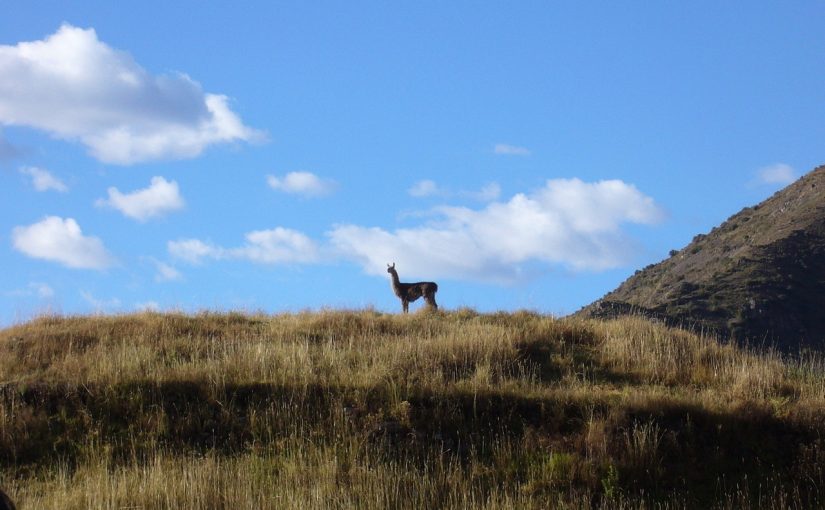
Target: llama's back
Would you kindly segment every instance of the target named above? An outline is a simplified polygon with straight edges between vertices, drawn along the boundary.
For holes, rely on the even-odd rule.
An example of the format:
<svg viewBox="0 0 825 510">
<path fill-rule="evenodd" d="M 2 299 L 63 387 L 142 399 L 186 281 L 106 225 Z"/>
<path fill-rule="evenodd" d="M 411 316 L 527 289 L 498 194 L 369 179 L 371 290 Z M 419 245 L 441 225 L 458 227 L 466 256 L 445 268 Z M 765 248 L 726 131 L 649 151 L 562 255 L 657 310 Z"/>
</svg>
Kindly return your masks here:
<svg viewBox="0 0 825 510">
<path fill-rule="evenodd" d="M 438 285 L 434 282 L 419 282 L 413 285 L 419 288 L 426 293 L 434 293 L 438 291 Z"/>
</svg>

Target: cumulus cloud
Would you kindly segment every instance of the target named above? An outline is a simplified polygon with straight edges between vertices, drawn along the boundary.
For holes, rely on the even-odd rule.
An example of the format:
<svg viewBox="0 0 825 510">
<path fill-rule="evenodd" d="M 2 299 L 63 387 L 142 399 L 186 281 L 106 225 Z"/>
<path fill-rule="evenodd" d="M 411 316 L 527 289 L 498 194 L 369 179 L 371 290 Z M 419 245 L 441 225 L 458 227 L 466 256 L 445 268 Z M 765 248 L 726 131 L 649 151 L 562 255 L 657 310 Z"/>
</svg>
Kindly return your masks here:
<svg viewBox="0 0 825 510">
<path fill-rule="evenodd" d="M 116 209 L 125 215 L 140 221 L 145 221 L 151 218 L 158 217 L 169 212 L 183 208 L 185 203 L 179 191 L 178 184 L 174 181 L 167 181 L 162 177 L 157 176 L 152 178 L 149 187 L 129 193 L 122 193 L 112 186 L 108 190 L 108 199 L 99 199 L 95 204 L 102 207 L 106 206 Z"/>
<path fill-rule="evenodd" d="M 301 232 L 281 227 L 275 229 L 252 231 L 245 235 L 246 242 L 243 246 L 234 248 L 225 248 L 196 239 L 183 239 L 176 241 L 170 241 L 167 246 L 169 252 L 172 256 L 194 264 L 202 263 L 204 259 L 224 260 L 229 259 L 247 260 L 252 262 L 264 264 L 301 264 L 318 262 L 320 257 L 318 244 Z"/>
<path fill-rule="evenodd" d="M 209 145 L 237 141 L 253 141 L 262 137 L 261 133 L 246 126 L 230 108 L 227 96 L 204 92 L 199 84 L 184 74 L 152 75 L 135 62 L 129 54 L 112 48 L 99 40 L 94 29 L 82 29 L 64 23 L 58 31 L 42 40 L 0 46 L 0 124 L 26 126 L 45 131 L 59 138 L 78 141 L 86 146 L 91 155 L 102 162 L 125 165 L 151 160 L 189 158 L 197 156 Z"/>
<path fill-rule="evenodd" d="M 457 279 L 494 282 L 512 282 L 523 276 L 525 264 L 534 261 L 559 264 L 578 270 L 601 270 L 625 264 L 633 256 L 634 244 L 621 228 L 624 223 L 655 224 L 663 219 L 663 212 L 655 202 L 632 185 L 616 180 L 586 183 L 578 179 L 548 180 L 545 186 L 531 194 L 518 194 L 506 202 L 494 202 L 479 210 L 463 207 L 441 207 L 434 210 L 435 220 L 424 226 L 391 231 L 354 225 L 338 225 L 328 233 L 331 243 L 341 256 L 349 257 L 362 265 L 365 271 L 372 274 L 382 274 L 387 262 L 395 261 L 411 277 L 447 277 Z"/>
<path fill-rule="evenodd" d="M 787 185 L 795 181 L 798 177 L 794 169 L 789 165 L 781 163 L 776 164 L 761 168 L 757 172 L 754 184 L 769 185 Z"/>
<path fill-rule="evenodd" d="M 493 152 L 498 155 L 530 156 L 531 152 L 530 150 L 524 147 L 501 143 L 499 143 L 494 145 Z"/>
<path fill-rule="evenodd" d="M 35 167 L 24 167 L 19 169 L 20 173 L 31 178 L 32 184 L 37 191 L 42 192 L 52 190 L 64 193 L 68 191 L 68 187 L 58 178 L 54 176 L 48 171 L 44 169 Z"/>
<path fill-rule="evenodd" d="M 311 197 L 315 197 L 327 195 L 334 191 L 336 184 L 334 181 L 320 178 L 313 173 L 302 171 L 291 172 L 282 177 L 278 177 L 271 175 L 267 175 L 267 183 L 274 190 Z"/>
<path fill-rule="evenodd" d="M 88 236 L 84 236 L 78 223 L 72 218 L 65 219 L 54 216 L 50 216 L 37 223 L 27 226 L 19 226 L 14 228 L 12 232 L 12 242 L 14 248 L 27 256 L 59 263 L 69 268 L 92 269 L 104 269 L 114 264 L 114 259 L 108 252 L 99 238 Z"/>
<path fill-rule="evenodd" d="M 174 258 L 196 264 L 209 260 L 243 260 L 265 264 L 312 264 L 331 257 L 349 259 L 361 265 L 368 274 L 383 275 L 388 262 L 397 262 L 406 278 L 447 278 L 490 283 L 511 283 L 527 277 L 535 263 L 565 266 L 574 270 L 602 270 L 628 263 L 637 252 L 638 245 L 624 230 L 626 224 L 654 225 L 664 219 L 664 213 L 654 200 L 631 185 L 619 180 L 610 180 L 588 183 L 575 179 L 555 179 L 529 194 L 517 194 L 507 201 L 494 201 L 481 208 L 442 206 L 431 209 L 424 224 L 415 227 L 394 230 L 350 224 L 336 225 L 327 233 L 326 243 L 319 244 L 300 232 L 284 228 L 249 232 L 242 247 L 228 248 L 197 239 L 183 239 L 168 242 L 168 251 Z M 491 186 L 486 196 L 498 195 L 500 188 Z"/>
</svg>

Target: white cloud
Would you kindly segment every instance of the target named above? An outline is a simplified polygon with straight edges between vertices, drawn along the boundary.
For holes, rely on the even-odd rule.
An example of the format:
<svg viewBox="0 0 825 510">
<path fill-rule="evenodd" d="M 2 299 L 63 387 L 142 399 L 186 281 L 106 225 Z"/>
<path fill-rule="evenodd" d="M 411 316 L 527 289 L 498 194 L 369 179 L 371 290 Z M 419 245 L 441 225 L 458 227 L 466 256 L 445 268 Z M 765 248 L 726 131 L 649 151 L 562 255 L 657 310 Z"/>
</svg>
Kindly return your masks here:
<svg viewBox="0 0 825 510">
<path fill-rule="evenodd" d="M 255 231 L 246 234 L 247 243 L 243 247 L 229 250 L 230 257 L 246 259 L 255 262 L 269 264 L 296 263 L 306 263 L 317 262 L 319 258 L 318 248 L 315 242 L 302 233 L 289 229 L 278 227 L 274 229 Z"/>
<path fill-rule="evenodd" d="M 49 299 L 55 296 L 55 291 L 47 284 L 40 282 L 32 282 L 24 289 L 18 289 L 6 293 L 7 295 L 19 297 L 26 297 L 35 296 L 41 299 Z"/>
<path fill-rule="evenodd" d="M 121 301 L 117 298 L 103 299 L 99 299 L 87 291 L 80 291 L 81 297 L 97 312 L 103 312 L 107 310 L 121 308 Z"/>
<path fill-rule="evenodd" d="M 409 196 L 420 198 L 442 194 L 443 192 L 436 184 L 433 180 L 421 180 L 408 189 Z"/>
<path fill-rule="evenodd" d="M 174 267 L 166 263 L 158 261 L 154 261 L 157 271 L 155 278 L 156 281 L 161 282 L 179 281 L 183 279 L 183 275 Z"/>
<path fill-rule="evenodd" d="M 178 184 L 174 181 L 169 182 L 162 177 L 157 176 L 152 178 L 149 187 L 130 193 L 122 193 L 112 186 L 108 190 L 109 199 L 99 199 L 95 204 L 99 206 L 108 206 L 118 210 L 127 216 L 141 221 L 145 221 L 151 218 L 160 216 L 166 213 L 183 208 L 185 203 L 180 194 Z"/>
<path fill-rule="evenodd" d="M 104 269 L 114 264 L 114 259 L 108 252 L 99 238 L 84 236 L 77 222 L 71 218 L 64 219 L 56 216 L 50 216 L 37 223 L 27 226 L 19 226 L 14 228 L 12 232 L 12 240 L 14 248 L 31 257 L 56 262 L 70 268 L 95 269 Z"/>
<path fill-rule="evenodd" d="M 176 241 L 169 241 L 167 244 L 167 249 L 172 256 L 193 264 L 200 264 L 204 258 L 222 258 L 223 250 L 212 245 L 196 239 L 183 239 Z"/>
<path fill-rule="evenodd" d="M 496 199 L 499 197 L 501 190 L 500 186 L 495 182 L 487 184 L 477 191 L 463 190 L 455 192 L 437 185 L 434 181 L 427 179 L 416 182 L 408 191 L 409 195 L 416 198 L 438 197 L 447 198 L 456 196 L 458 197 L 471 199 L 484 202 L 488 202 Z"/>
<path fill-rule="evenodd" d="M 170 241 L 167 246 L 170 254 L 175 257 L 191 263 L 200 263 L 206 258 L 218 260 L 233 259 L 246 260 L 257 263 L 268 264 L 301 264 L 318 262 L 320 258 L 319 248 L 317 244 L 303 233 L 290 229 L 278 227 L 270 230 L 253 231 L 245 234 L 246 244 L 236 248 L 226 248 L 206 243 L 197 239 L 184 239 L 176 241 Z"/>
<path fill-rule="evenodd" d="M 227 96 L 204 92 L 199 84 L 184 74 L 152 75 L 135 62 L 129 54 L 112 48 L 99 40 L 94 29 L 83 29 L 64 24 L 58 31 L 42 40 L 0 46 L 0 124 L 26 126 L 42 130 L 60 138 L 80 141 L 94 157 L 103 162 L 126 165 L 149 160 L 190 158 L 199 155 L 208 145 L 237 141 L 252 141 L 262 138 L 262 133 L 245 126 L 237 115 L 229 109 Z"/>
<path fill-rule="evenodd" d="M 311 197 L 316 197 L 326 195 L 334 191 L 336 184 L 333 180 L 322 179 L 312 173 L 303 171 L 291 172 L 282 177 L 278 177 L 270 175 L 267 176 L 268 185 L 274 190 Z"/>
<path fill-rule="evenodd" d="M 48 285 L 44 283 L 38 282 L 33 282 L 29 284 L 29 288 L 38 297 L 42 299 L 46 299 L 54 297 L 55 293 L 53 289 Z"/>
<path fill-rule="evenodd" d="M 501 193 L 501 186 L 497 183 L 493 182 L 487 184 L 477 191 L 465 191 L 459 192 L 459 195 L 464 196 L 483 202 L 489 202 L 498 199 Z"/>
<path fill-rule="evenodd" d="M 561 264 L 577 270 L 601 270 L 625 264 L 633 254 L 634 244 L 621 229 L 623 223 L 655 224 L 663 219 L 663 212 L 650 197 L 643 194 L 633 186 L 617 180 L 586 183 L 578 179 L 558 179 L 548 181 L 544 187 L 530 195 L 518 194 L 506 202 L 495 202 L 480 210 L 463 207 L 436 207 L 437 221 L 423 226 L 390 232 L 383 229 L 349 225 L 336 226 L 328 235 L 333 246 L 341 255 L 358 261 L 369 274 L 383 274 L 385 263 L 394 261 L 411 277 L 437 277 L 494 282 L 507 282 L 519 279 L 525 272 L 524 265 L 532 261 Z"/>
<path fill-rule="evenodd" d="M 663 221 L 664 213 L 655 202 L 632 185 L 616 180 L 586 183 L 578 179 L 554 179 L 530 194 L 517 194 L 508 201 L 494 201 L 480 209 L 452 206 L 436 207 L 428 215 L 430 221 L 420 226 L 392 231 L 355 225 L 336 225 L 327 233 L 328 245 L 320 245 L 301 232 L 283 228 L 249 232 L 243 247 L 227 248 L 195 239 L 184 239 L 168 242 L 168 251 L 174 258 L 197 264 L 206 260 L 245 260 L 263 264 L 318 263 L 324 258 L 339 257 L 354 260 L 369 274 L 383 275 L 388 262 L 396 261 L 406 277 L 415 278 L 443 277 L 483 282 L 508 283 L 524 279 L 534 263 L 562 265 L 575 270 L 602 270 L 628 263 L 639 246 L 622 228 L 627 223 L 650 225 Z M 482 189 L 486 197 L 497 196 L 501 190 L 496 184 Z"/>
<path fill-rule="evenodd" d="M 135 303 L 135 309 L 139 311 L 145 311 L 156 312 L 160 310 L 160 304 L 155 301 L 146 301 L 148 302 Z"/>
<path fill-rule="evenodd" d="M 785 185 L 789 184 L 795 181 L 797 177 L 795 170 L 790 166 L 782 163 L 778 163 L 770 166 L 764 167 L 758 170 L 755 180 L 755 184 L 772 185 L 776 184 Z"/>
<path fill-rule="evenodd" d="M 19 169 L 21 174 L 31 177 L 32 181 L 32 184 L 37 191 L 42 192 L 53 190 L 64 193 L 68 191 L 68 187 L 58 178 L 54 176 L 49 172 L 47 170 L 35 167 L 23 167 Z"/>
<path fill-rule="evenodd" d="M 493 150 L 495 154 L 500 155 L 530 156 L 531 152 L 530 150 L 524 147 L 516 146 L 502 143 L 494 144 L 494 148 Z"/>
</svg>

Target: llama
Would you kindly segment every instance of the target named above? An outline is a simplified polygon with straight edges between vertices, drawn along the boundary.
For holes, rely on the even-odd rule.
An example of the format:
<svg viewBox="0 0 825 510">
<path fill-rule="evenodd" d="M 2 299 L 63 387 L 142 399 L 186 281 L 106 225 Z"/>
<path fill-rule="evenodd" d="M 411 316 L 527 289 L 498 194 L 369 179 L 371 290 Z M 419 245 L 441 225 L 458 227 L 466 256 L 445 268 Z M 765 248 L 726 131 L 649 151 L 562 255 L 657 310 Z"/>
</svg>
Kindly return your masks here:
<svg viewBox="0 0 825 510">
<path fill-rule="evenodd" d="M 388 264 L 387 272 L 391 274 L 392 278 L 392 287 L 393 291 L 401 300 L 404 314 L 408 312 L 409 303 L 414 301 L 423 296 L 427 304 L 437 311 L 437 304 L 435 300 L 435 295 L 438 289 L 438 285 L 434 282 L 401 283 L 393 261 L 392 265 Z"/>
</svg>

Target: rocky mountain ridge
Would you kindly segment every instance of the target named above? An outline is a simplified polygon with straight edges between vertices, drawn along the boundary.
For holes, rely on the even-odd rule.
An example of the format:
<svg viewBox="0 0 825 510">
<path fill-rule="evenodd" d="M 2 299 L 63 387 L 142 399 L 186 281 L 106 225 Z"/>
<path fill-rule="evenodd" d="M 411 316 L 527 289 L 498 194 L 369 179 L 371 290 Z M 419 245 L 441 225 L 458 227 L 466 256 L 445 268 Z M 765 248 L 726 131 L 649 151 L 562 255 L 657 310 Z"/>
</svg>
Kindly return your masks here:
<svg viewBox="0 0 825 510">
<path fill-rule="evenodd" d="M 708 233 L 697 235 L 684 249 L 671 251 L 669 258 L 638 271 L 613 291 L 579 311 L 576 315 L 601 318 L 634 313 L 658 318 L 667 322 L 712 331 L 724 338 L 756 344 L 774 345 L 791 352 L 804 348 L 825 349 L 825 166 L 820 166 L 756 206 L 745 208 Z"/>
</svg>

